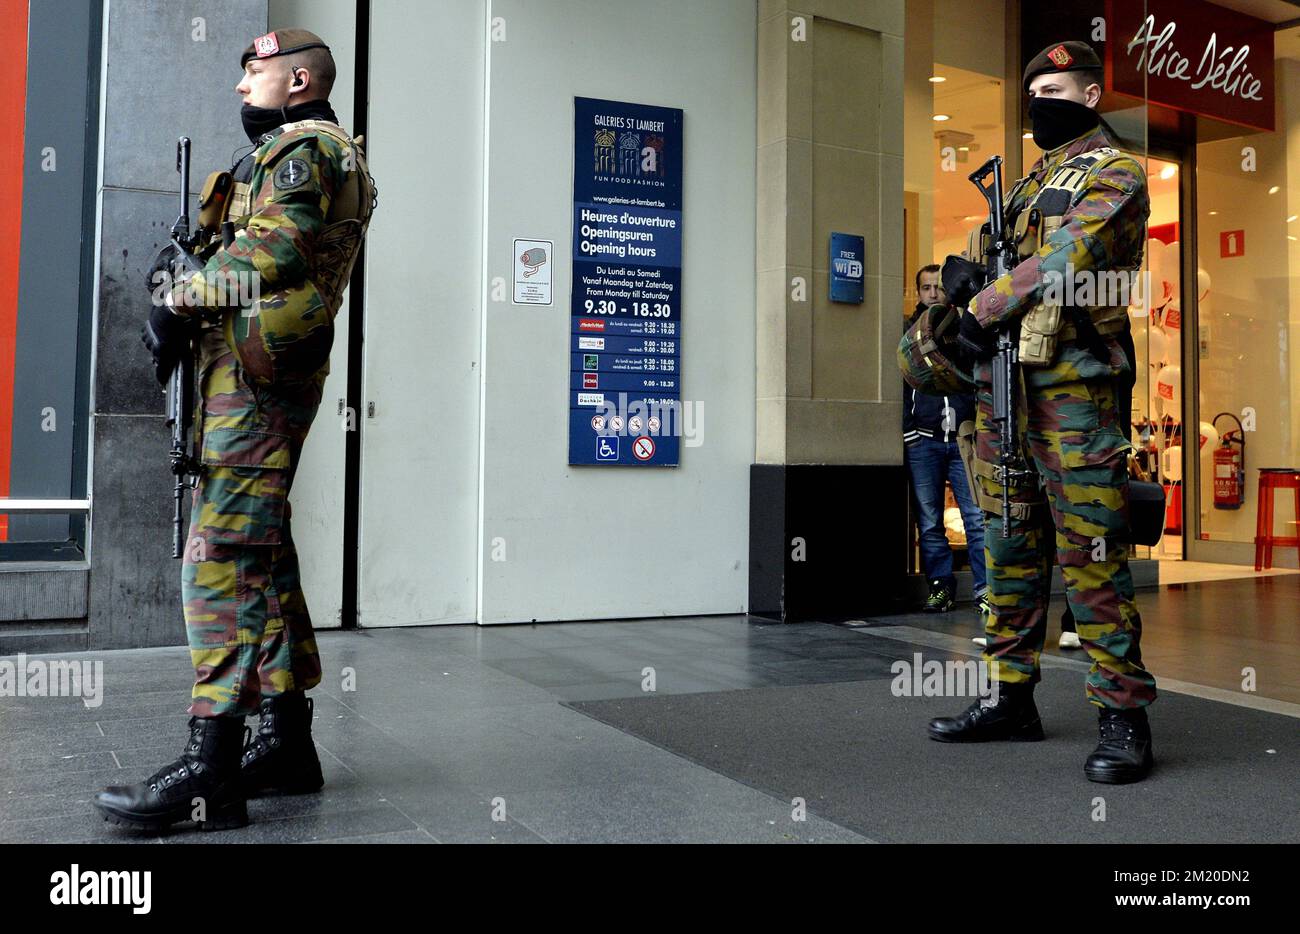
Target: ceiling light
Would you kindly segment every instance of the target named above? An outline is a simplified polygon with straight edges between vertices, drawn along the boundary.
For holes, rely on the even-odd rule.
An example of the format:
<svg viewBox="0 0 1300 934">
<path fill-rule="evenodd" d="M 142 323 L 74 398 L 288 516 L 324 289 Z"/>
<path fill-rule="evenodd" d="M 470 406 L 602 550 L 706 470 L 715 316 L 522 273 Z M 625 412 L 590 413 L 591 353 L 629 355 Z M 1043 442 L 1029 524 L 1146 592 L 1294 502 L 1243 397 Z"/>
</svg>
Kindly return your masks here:
<svg viewBox="0 0 1300 934">
<path fill-rule="evenodd" d="M 1212 216 L 1218 214 L 1218 212 L 1216 211 L 1209 211 L 1208 214 Z"/>
<path fill-rule="evenodd" d="M 941 83 L 947 80 L 944 76 L 935 75 L 927 79 L 932 83 Z"/>
<path fill-rule="evenodd" d="M 950 116 L 946 114 L 933 114 L 933 120 L 939 122 L 950 120 Z"/>
<path fill-rule="evenodd" d="M 1032 139 L 1033 137 L 1032 132 L 1027 132 L 1022 135 L 1022 139 Z"/>
<path fill-rule="evenodd" d="M 1292 223 L 1297 219 L 1297 215 L 1293 214 L 1286 219 L 1286 223 Z"/>
<path fill-rule="evenodd" d="M 1279 186 L 1274 185 L 1268 190 L 1268 194 L 1272 195 L 1277 193 L 1280 189 Z"/>
<path fill-rule="evenodd" d="M 1167 180 L 1173 177 L 1176 173 L 1176 167 L 1172 165 L 1167 165 L 1160 171 L 1159 176 L 1162 180 Z"/>
</svg>

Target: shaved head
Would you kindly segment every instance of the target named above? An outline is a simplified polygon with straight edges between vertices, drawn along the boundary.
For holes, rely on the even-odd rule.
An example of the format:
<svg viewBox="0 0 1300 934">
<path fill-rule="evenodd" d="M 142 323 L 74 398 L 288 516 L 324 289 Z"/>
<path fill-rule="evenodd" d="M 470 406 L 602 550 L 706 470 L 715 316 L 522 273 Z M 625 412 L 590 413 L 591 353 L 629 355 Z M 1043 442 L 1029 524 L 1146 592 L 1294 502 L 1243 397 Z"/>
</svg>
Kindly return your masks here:
<svg viewBox="0 0 1300 934">
<path fill-rule="evenodd" d="M 285 67 L 290 70 L 297 69 L 305 69 L 310 77 L 308 92 L 304 100 L 328 99 L 334 85 L 337 75 L 335 62 L 330 50 L 321 48 L 312 48 L 281 57 Z"/>
</svg>

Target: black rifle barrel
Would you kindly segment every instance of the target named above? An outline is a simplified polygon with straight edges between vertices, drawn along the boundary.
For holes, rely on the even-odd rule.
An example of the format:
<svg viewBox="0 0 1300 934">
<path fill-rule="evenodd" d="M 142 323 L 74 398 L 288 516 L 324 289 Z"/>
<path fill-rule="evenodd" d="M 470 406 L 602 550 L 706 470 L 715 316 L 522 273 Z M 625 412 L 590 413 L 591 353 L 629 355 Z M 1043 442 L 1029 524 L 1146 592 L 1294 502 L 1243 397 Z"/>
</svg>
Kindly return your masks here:
<svg viewBox="0 0 1300 934">
<path fill-rule="evenodd" d="M 188 193 L 190 177 L 190 156 L 191 142 L 188 137 L 179 137 L 177 144 L 177 170 L 180 175 L 179 198 L 179 215 L 177 221 L 172 230 L 173 237 L 179 241 L 181 245 L 187 245 L 190 235 L 190 224 L 188 206 Z"/>
<path fill-rule="evenodd" d="M 172 471 L 175 477 L 172 546 L 172 558 L 181 558 L 183 534 L 183 493 L 188 484 L 187 477 L 193 468 L 186 450 L 192 423 L 194 403 L 193 393 L 194 361 L 191 348 L 187 348 L 169 378 L 166 396 L 167 408 L 167 423 L 171 429 L 171 446 L 169 457 Z M 179 174 L 179 215 L 171 231 L 173 242 L 182 253 L 189 253 L 193 246 L 188 206 L 190 167 L 190 138 L 180 137 L 177 144 L 177 170 Z"/>
</svg>

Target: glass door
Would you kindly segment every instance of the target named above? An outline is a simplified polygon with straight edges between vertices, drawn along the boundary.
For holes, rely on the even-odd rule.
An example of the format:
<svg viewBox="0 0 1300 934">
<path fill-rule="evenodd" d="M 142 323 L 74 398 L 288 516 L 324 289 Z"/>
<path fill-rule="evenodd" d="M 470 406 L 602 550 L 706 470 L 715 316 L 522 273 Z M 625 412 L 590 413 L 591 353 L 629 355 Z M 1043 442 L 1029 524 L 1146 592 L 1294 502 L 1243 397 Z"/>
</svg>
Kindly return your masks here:
<svg viewBox="0 0 1300 934">
<path fill-rule="evenodd" d="M 1151 207 L 1141 276 L 1130 305 L 1130 317 L 1136 357 L 1135 380 L 1131 404 L 1132 438 L 1140 471 L 1164 486 L 1166 495 L 1165 534 L 1155 547 L 1138 549 L 1138 556 L 1165 559 L 1184 558 L 1184 532 L 1183 505 L 1187 458 L 1196 457 L 1195 447 L 1184 444 L 1183 415 L 1182 329 L 1184 318 L 1181 272 L 1184 246 L 1180 192 L 1181 163 L 1174 155 L 1149 153 L 1146 158 L 1136 154 L 1146 167 Z"/>
</svg>

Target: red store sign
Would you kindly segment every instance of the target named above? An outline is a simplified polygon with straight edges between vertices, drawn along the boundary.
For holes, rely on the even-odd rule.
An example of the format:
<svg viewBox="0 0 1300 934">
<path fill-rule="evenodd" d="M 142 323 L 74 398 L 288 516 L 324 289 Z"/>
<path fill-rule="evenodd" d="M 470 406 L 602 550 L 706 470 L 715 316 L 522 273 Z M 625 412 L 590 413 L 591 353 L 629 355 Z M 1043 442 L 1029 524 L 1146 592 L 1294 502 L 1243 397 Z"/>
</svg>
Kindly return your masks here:
<svg viewBox="0 0 1300 934">
<path fill-rule="evenodd" d="M 1274 58 L 1272 24 L 1201 0 L 1149 0 L 1145 3 L 1107 0 L 1106 78 L 1108 90 L 1156 104 L 1269 132 L 1274 129 Z"/>
</svg>

